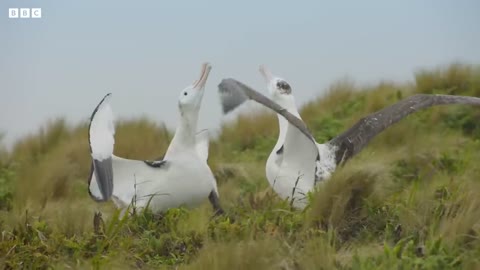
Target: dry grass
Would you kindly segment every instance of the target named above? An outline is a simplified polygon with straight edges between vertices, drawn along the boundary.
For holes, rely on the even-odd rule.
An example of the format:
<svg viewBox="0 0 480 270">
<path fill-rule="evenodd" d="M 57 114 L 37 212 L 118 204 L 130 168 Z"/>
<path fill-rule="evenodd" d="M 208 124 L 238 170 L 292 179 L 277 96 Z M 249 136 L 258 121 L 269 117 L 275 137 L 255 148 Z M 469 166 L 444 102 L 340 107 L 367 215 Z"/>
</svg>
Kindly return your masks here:
<svg viewBox="0 0 480 270">
<path fill-rule="evenodd" d="M 480 265 L 480 187 L 479 176 L 480 147 L 479 108 L 453 107 L 432 109 L 410 116 L 379 136 L 359 155 L 337 171 L 329 181 L 319 186 L 306 211 L 295 211 L 275 196 L 265 179 L 265 162 L 276 140 L 277 129 L 276 116 L 269 113 L 241 117 L 232 124 L 224 126 L 218 140 L 211 142 L 209 162 L 219 183 L 220 199 L 227 212 L 226 216 L 213 219 L 209 202 L 195 210 L 173 209 L 160 218 L 148 212 L 121 219 L 111 203 L 97 204 L 88 197 L 87 184 L 90 162 L 87 138 L 87 125 L 70 126 L 61 120 L 53 121 L 34 134 L 20 140 L 9 154 L 0 146 L 0 245 L 1 263 L 7 268 L 31 268 L 80 269 L 103 268 L 128 269 L 134 268 L 161 269 L 177 266 L 181 269 L 437 269 L 463 268 L 477 270 Z M 448 67 L 416 72 L 416 85 L 384 82 L 370 87 L 359 87 L 347 79 L 334 84 L 327 94 L 302 107 L 301 114 L 319 141 L 325 141 L 350 126 L 361 117 L 414 93 L 450 93 L 480 96 L 480 70 L 469 66 L 456 64 Z M 172 132 L 146 119 L 117 122 L 115 154 L 128 158 L 151 159 L 163 156 Z M 101 210 L 105 221 L 102 234 L 94 233 L 92 217 L 96 210 Z"/>
</svg>

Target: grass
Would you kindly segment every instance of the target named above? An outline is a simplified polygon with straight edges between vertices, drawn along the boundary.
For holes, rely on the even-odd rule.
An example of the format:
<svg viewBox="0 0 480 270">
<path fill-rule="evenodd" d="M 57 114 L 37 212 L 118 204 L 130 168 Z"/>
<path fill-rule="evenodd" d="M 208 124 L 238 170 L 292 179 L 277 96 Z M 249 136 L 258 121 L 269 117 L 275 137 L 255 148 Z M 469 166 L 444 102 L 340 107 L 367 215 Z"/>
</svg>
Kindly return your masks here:
<svg viewBox="0 0 480 270">
<path fill-rule="evenodd" d="M 132 269 L 438 269 L 480 269 L 480 166 L 480 108 L 453 106 L 434 108 L 412 115 L 381 134 L 357 156 L 340 169 L 312 195 L 310 205 L 303 211 L 292 210 L 288 203 L 277 198 L 265 179 L 265 162 L 276 140 L 277 131 L 276 116 L 270 113 L 241 117 L 232 124 L 224 126 L 218 139 L 211 142 L 209 163 L 217 178 L 221 202 L 226 211 L 226 216 L 214 218 L 208 201 L 195 210 L 172 209 L 161 215 L 155 215 L 147 211 L 123 218 L 111 203 L 94 203 L 87 194 L 87 179 L 90 167 L 86 123 L 70 126 L 62 120 L 52 121 L 34 135 L 20 139 L 10 152 L 0 147 L 0 263 L 4 269 Z M 327 94 L 305 105 L 300 112 L 318 141 L 326 141 L 353 124 L 363 116 L 415 93 L 443 93 L 480 96 L 480 70 L 460 63 L 441 68 L 417 71 L 415 84 L 399 84 L 382 82 L 370 87 L 360 87 L 349 81 L 341 81 L 332 85 Z M 117 122 L 115 154 L 129 158 L 154 159 L 163 154 L 172 135 L 171 131 L 146 119 Z M 95 211 L 102 211 L 104 223 L 93 224 Z M 136 137 L 145 133 L 141 141 Z"/>
</svg>

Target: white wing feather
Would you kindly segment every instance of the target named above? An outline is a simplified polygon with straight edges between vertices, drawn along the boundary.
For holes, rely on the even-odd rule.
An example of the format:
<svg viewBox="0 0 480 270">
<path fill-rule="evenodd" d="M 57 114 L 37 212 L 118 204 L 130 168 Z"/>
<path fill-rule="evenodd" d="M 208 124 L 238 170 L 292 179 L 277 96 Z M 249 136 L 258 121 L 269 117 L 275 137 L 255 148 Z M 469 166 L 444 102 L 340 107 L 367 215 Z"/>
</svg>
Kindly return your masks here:
<svg viewBox="0 0 480 270">
<path fill-rule="evenodd" d="M 196 134 L 196 149 L 199 156 L 202 160 L 205 160 L 205 163 L 208 159 L 209 141 L 209 133 L 207 129 L 201 131 Z"/>
<path fill-rule="evenodd" d="M 109 101 L 111 94 L 107 94 L 97 108 L 93 115 L 91 120 L 89 133 L 90 139 L 91 154 L 93 159 L 99 160 L 103 160 L 112 156 L 114 147 L 114 136 L 115 132 L 114 123 L 114 119 L 112 110 L 110 106 Z"/>
</svg>

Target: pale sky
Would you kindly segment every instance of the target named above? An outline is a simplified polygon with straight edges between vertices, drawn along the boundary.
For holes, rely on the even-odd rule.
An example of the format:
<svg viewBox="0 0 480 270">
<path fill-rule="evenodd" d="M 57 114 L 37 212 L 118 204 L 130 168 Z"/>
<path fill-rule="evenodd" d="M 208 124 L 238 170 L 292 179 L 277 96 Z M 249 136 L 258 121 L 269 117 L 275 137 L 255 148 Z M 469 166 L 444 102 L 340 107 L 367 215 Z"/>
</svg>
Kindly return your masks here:
<svg viewBox="0 0 480 270">
<path fill-rule="evenodd" d="M 413 72 L 421 68 L 433 68 L 457 61 L 480 65 L 480 1 L 473 0 L 457 1 L 278 1 L 207 1 L 29 0 L 0 0 L 0 132 L 7 132 L 6 143 L 10 144 L 18 137 L 35 131 L 50 119 L 63 115 L 71 124 L 87 120 L 96 105 L 107 92 L 113 92 L 111 104 L 117 118 L 132 118 L 145 115 L 158 122 L 165 122 L 174 129 L 177 119 L 177 98 L 181 90 L 198 77 L 201 62 L 208 61 L 214 66 L 207 84 L 200 117 L 200 128 L 217 129 L 222 118 L 216 86 L 224 77 L 234 77 L 262 91 L 266 88 L 258 72 L 258 64 L 266 64 L 274 73 L 288 80 L 292 86 L 299 105 L 317 96 L 337 79 L 348 76 L 359 83 L 375 82 L 381 79 L 398 81 L 413 80 Z M 8 19 L 8 8 L 42 8 L 42 19 Z"/>
</svg>

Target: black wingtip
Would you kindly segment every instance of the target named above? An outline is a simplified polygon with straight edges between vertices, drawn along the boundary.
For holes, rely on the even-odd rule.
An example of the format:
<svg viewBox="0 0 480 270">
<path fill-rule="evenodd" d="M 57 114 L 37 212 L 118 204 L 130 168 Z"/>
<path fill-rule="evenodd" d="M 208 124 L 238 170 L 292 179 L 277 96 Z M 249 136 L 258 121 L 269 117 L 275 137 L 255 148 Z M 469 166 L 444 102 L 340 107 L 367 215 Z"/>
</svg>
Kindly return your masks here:
<svg viewBox="0 0 480 270">
<path fill-rule="evenodd" d="M 229 113 L 245 102 L 248 98 L 244 91 L 244 89 L 239 85 L 237 81 L 231 78 L 225 78 L 219 83 L 218 88 L 221 101 L 222 109 L 224 115 Z"/>
<path fill-rule="evenodd" d="M 222 79 L 218 86 L 219 88 L 224 85 L 228 83 L 234 82 L 234 79 L 230 78 L 225 78 L 223 79 Z"/>
<path fill-rule="evenodd" d="M 227 114 L 234 110 L 234 108 L 229 106 L 227 106 L 223 104 L 222 105 L 222 111 L 225 116 Z"/>
<path fill-rule="evenodd" d="M 112 93 L 107 93 L 97 105 L 91 115 L 90 120 L 90 124 L 91 126 L 91 122 L 93 121 L 95 115 L 100 107 L 104 102 L 106 99 L 112 95 Z M 89 125 L 89 130 L 90 128 L 90 127 Z"/>
<path fill-rule="evenodd" d="M 221 81 L 218 85 L 219 92 L 222 93 L 229 93 L 233 91 L 234 90 L 238 90 L 238 84 L 236 80 L 232 78 L 225 78 L 221 80 Z"/>
</svg>

